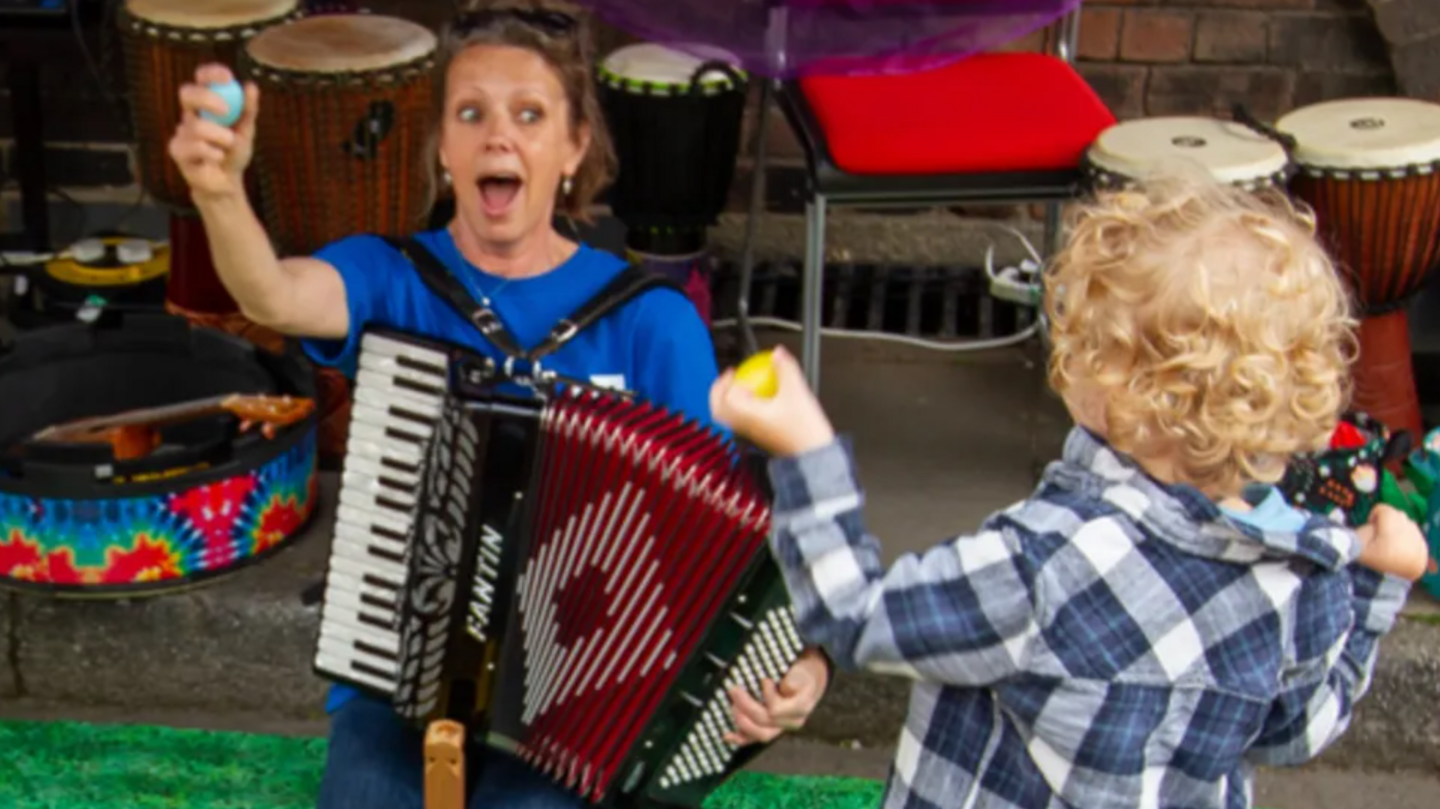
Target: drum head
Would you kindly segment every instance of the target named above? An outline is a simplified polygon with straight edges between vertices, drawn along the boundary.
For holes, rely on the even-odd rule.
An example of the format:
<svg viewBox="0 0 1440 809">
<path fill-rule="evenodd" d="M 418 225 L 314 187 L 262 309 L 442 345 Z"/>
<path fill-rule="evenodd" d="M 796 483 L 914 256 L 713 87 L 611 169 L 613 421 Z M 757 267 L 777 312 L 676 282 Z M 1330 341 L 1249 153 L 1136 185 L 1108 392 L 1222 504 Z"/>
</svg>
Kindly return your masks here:
<svg viewBox="0 0 1440 809">
<path fill-rule="evenodd" d="M 1276 125 L 1277 130 L 1294 136 L 1298 144 L 1293 151 L 1295 162 L 1313 166 L 1346 169 L 1397 169 L 1440 162 L 1440 104 L 1405 98 L 1378 97 L 1331 101 L 1303 107 L 1281 118 Z"/>
<path fill-rule="evenodd" d="M 276 70 L 325 74 L 378 70 L 407 64 L 431 55 L 437 48 L 437 38 L 429 29 L 405 19 L 369 14 L 348 14 L 314 17 L 267 29 L 253 37 L 246 45 L 246 52 L 256 63 Z"/>
<path fill-rule="evenodd" d="M 171 0 L 126 0 L 124 10 L 134 18 L 169 27 L 200 29 L 222 29 L 235 27 L 286 16 L 296 11 L 299 0 Z"/>
<path fill-rule="evenodd" d="M 702 46 L 687 46 L 685 51 L 653 43 L 640 43 L 619 48 L 604 59 L 599 70 L 600 81 L 618 89 L 642 90 L 666 89 L 678 93 L 688 92 L 694 82 L 696 70 L 705 62 L 720 62 L 730 66 L 741 76 L 737 60 L 727 52 Z M 697 78 L 702 91 L 712 92 L 733 89 L 736 84 L 734 77 L 719 69 L 710 69 Z"/>
<path fill-rule="evenodd" d="M 1088 158 L 1097 168 L 1130 178 L 1138 178 L 1157 166 L 1176 160 L 1188 160 L 1203 166 L 1220 182 L 1242 184 L 1268 179 L 1282 174 L 1289 161 L 1281 144 L 1238 123 L 1203 117 L 1160 117 L 1121 122 L 1102 132 L 1088 152 Z"/>
</svg>

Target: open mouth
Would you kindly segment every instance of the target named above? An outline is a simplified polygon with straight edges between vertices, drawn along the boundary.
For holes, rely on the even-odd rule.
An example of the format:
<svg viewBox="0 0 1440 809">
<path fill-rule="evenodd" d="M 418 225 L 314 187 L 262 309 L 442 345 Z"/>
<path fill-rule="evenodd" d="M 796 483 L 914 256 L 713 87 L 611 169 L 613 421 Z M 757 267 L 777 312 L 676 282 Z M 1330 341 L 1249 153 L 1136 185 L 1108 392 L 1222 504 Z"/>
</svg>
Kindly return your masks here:
<svg viewBox="0 0 1440 809">
<path fill-rule="evenodd" d="M 493 216 L 505 213 L 517 197 L 523 182 L 516 174 L 503 172 L 482 176 L 478 182 L 483 206 L 487 214 Z"/>
</svg>

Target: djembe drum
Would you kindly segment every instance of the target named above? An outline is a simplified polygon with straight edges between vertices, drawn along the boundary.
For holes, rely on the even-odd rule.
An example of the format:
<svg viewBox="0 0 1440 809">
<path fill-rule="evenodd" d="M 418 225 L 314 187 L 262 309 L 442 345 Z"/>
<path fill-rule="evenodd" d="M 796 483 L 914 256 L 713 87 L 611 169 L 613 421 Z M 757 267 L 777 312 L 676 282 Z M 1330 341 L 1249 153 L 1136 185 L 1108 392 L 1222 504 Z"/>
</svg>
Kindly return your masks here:
<svg viewBox="0 0 1440 809">
<path fill-rule="evenodd" d="M 618 157 L 619 172 L 609 194 L 610 209 L 627 227 L 626 247 L 630 261 L 668 274 L 685 287 L 707 324 L 711 313 L 706 229 L 716 222 L 727 201 L 737 156 L 746 91 L 746 78 L 723 53 L 706 60 L 669 47 L 648 43 L 625 46 L 608 55 L 598 70 L 600 98 Z"/>
<path fill-rule="evenodd" d="M 428 180 L 424 146 L 432 125 L 432 87 L 437 38 L 430 30 L 408 20 L 372 14 L 334 14 L 309 18 L 267 30 L 248 41 L 242 55 L 243 72 L 261 88 L 263 111 L 257 122 L 256 151 L 261 208 L 269 233 L 284 254 L 308 254 L 336 240 L 354 234 L 406 235 L 421 226 L 428 211 Z M 343 456 L 349 417 L 349 389 L 343 374 L 324 367 L 319 370 L 321 425 L 320 450 L 328 465 Z"/>
<path fill-rule="evenodd" d="M 1404 308 L 1440 262 L 1440 105 L 1404 98 L 1364 98 L 1326 102 L 1301 108 L 1279 119 L 1275 129 L 1296 138 L 1292 158 L 1299 168 L 1290 185 L 1293 196 L 1314 208 L 1320 233 L 1352 291 L 1363 316 L 1359 330 L 1360 357 L 1354 367 L 1354 407 L 1373 416 L 1394 431 L 1405 430 L 1417 439 L 1424 434 L 1413 372 L 1408 317 Z"/>
<path fill-rule="evenodd" d="M 286 254 L 310 253 L 337 239 L 358 233 L 406 234 L 422 224 L 428 209 L 428 184 L 423 148 L 433 123 L 431 105 L 436 38 L 430 30 L 408 20 L 371 14 L 337 14 L 312 17 L 266 31 L 247 42 L 242 59 L 246 76 L 260 86 L 264 109 L 257 125 L 256 147 L 261 206 L 270 233 Z"/>
<path fill-rule="evenodd" d="M 126 62 L 126 78 L 135 137 L 138 174 L 151 196 L 170 210 L 171 268 L 166 289 L 166 308 L 195 321 L 242 335 L 270 349 L 280 351 L 281 337 L 246 320 L 218 277 L 202 222 L 193 210 L 188 185 L 168 153 L 168 143 L 181 119 L 178 88 L 193 78 L 198 65 L 215 61 L 233 66 L 243 43 L 261 31 L 298 17 L 298 0 L 127 0 L 116 15 Z"/>
<path fill-rule="evenodd" d="M 1254 190 L 1284 188 L 1288 177 L 1290 159 L 1280 143 L 1240 123 L 1211 118 L 1175 116 L 1141 119 L 1119 122 L 1104 130 L 1087 151 L 1083 163 L 1088 184 L 1099 191 L 1122 188 L 1164 164 L 1181 161 L 1192 163 L 1207 171 L 1216 181 Z"/>
</svg>

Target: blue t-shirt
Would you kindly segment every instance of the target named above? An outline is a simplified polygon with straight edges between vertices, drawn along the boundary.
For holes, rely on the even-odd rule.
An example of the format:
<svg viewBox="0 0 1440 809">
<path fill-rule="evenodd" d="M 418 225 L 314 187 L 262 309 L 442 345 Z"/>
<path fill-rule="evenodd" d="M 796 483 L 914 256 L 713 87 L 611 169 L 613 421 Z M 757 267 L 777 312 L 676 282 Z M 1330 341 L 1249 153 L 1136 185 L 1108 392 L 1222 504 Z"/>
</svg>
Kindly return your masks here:
<svg viewBox="0 0 1440 809">
<path fill-rule="evenodd" d="M 685 296 L 669 288 L 647 291 L 572 338 L 542 362 L 543 367 L 566 377 L 589 380 L 592 384 L 632 390 L 642 398 L 711 425 L 708 396 L 718 372 L 710 334 L 693 305 Z M 346 290 L 351 330 L 345 340 L 302 340 L 306 353 L 319 363 L 335 367 L 353 379 L 360 334 L 366 326 L 385 327 L 470 347 L 500 361 L 505 356 L 482 337 L 476 327 L 430 290 L 405 258 L 379 237 L 359 234 L 326 246 L 314 255 L 337 268 Z M 521 347 L 528 349 L 543 341 L 557 322 L 590 299 L 627 266 L 618 257 L 582 244 L 569 260 L 544 275 L 510 280 L 491 275 L 470 264 L 459 252 L 446 229 L 418 233 L 418 239 L 458 276 L 473 296 L 488 295 L 492 308 Z M 354 689 L 338 685 L 332 687 L 326 710 L 333 712 L 356 694 Z"/>
</svg>

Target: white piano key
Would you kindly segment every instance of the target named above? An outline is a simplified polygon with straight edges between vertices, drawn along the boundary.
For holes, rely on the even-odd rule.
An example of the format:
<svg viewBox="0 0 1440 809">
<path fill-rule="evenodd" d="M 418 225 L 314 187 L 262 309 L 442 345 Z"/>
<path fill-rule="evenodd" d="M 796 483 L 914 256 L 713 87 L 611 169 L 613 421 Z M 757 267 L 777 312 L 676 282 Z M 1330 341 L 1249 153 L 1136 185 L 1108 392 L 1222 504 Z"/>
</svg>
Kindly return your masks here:
<svg viewBox="0 0 1440 809">
<path fill-rule="evenodd" d="M 447 381 L 444 377 L 422 372 L 401 365 L 391 360 L 362 357 L 355 378 L 355 388 L 364 387 L 405 400 L 413 401 L 421 405 L 441 398 Z"/>
<path fill-rule="evenodd" d="M 378 462 L 388 461 L 418 470 L 424 463 L 425 444 L 405 441 L 385 435 L 384 429 L 371 429 L 372 425 L 352 423 L 346 446 L 346 463 L 356 457 L 372 459 Z"/>
<path fill-rule="evenodd" d="M 362 603 L 356 593 L 337 587 L 326 590 L 326 598 L 334 601 L 321 623 L 321 634 L 341 631 L 366 637 L 378 647 L 393 651 L 399 648 L 399 632 L 394 628 L 396 621 L 395 612 Z M 376 625 L 375 621 L 379 621 L 386 626 Z"/>
<path fill-rule="evenodd" d="M 351 637 L 339 632 L 326 632 L 321 634 L 319 641 L 320 648 L 328 650 L 336 656 L 364 662 L 376 670 L 393 678 L 399 671 L 399 666 L 394 657 L 396 649 L 387 649 L 377 655 L 367 647 L 375 645 L 363 637 Z"/>
<path fill-rule="evenodd" d="M 397 538 L 384 531 L 377 530 L 370 525 L 358 525 L 349 521 L 337 521 L 332 542 L 349 545 L 356 545 L 366 547 L 373 547 L 385 554 L 404 557 L 408 552 L 408 543 L 406 539 Z"/>
<path fill-rule="evenodd" d="M 418 491 L 422 478 L 417 472 L 387 464 L 387 458 L 381 454 L 363 453 L 349 456 L 345 460 L 344 467 L 345 471 L 365 474 L 386 482 L 390 485 L 403 487 L 412 491 Z"/>
<path fill-rule="evenodd" d="M 438 350 L 370 332 L 363 335 L 361 340 L 362 356 L 379 357 L 394 357 L 403 356 L 439 368 L 448 367 L 449 360 L 446 354 Z"/>
<path fill-rule="evenodd" d="M 403 577 L 390 576 L 378 572 L 368 565 L 357 562 L 342 556 L 333 556 L 330 561 L 330 573 L 343 582 L 349 581 L 357 583 L 350 589 L 363 586 L 380 597 L 392 597 L 383 595 L 397 593 L 404 585 Z M 367 583 L 367 577 L 377 583 L 373 584 Z"/>
<path fill-rule="evenodd" d="M 347 468 L 342 473 L 341 482 L 345 489 L 375 498 L 381 499 L 410 508 L 417 504 L 417 493 L 385 484 L 382 480 L 363 471 Z"/>
<path fill-rule="evenodd" d="M 388 695 L 394 694 L 395 684 L 365 671 L 357 670 L 353 667 L 350 659 L 336 656 L 325 649 L 319 649 L 315 658 L 316 668 L 338 678 L 347 679 L 369 687 Z"/>
<path fill-rule="evenodd" d="M 355 526 L 365 531 L 374 533 L 374 526 L 393 532 L 400 536 L 406 536 L 413 521 L 410 517 L 391 510 L 382 510 L 370 508 L 346 502 L 343 497 L 337 508 L 338 522 Z"/>
<path fill-rule="evenodd" d="M 334 545 L 332 549 L 332 560 L 346 560 L 358 568 L 373 571 L 375 575 L 380 576 L 388 580 L 404 580 L 407 568 L 403 561 L 395 561 L 373 554 L 368 546 L 347 543 Z"/>
<path fill-rule="evenodd" d="M 363 379 L 364 385 L 357 373 L 357 383 L 352 394 L 352 402 L 364 405 L 367 413 L 384 413 L 386 419 L 412 420 L 417 417 L 433 421 L 438 419 L 443 409 L 444 396 L 423 392 L 397 384 L 394 379 L 379 371 L 367 371 Z M 391 408 L 402 410 L 404 414 L 391 412 Z"/>
<path fill-rule="evenodd" d="M 410 434 L 428 435 L 433 432 L 443 402 L 440 398 L 424 403 L 411 402 L 383 393 L 370 390 L 364 398 L 354 397 L 352 407 L 352 419 L 355 423 L 387 427 Z M 412 416 L 424 416 L 428 411 L 431 415 L 425 418 L 417 418 Z"/>
<path fill-rule="evenodd" d="M 353 507 L 361 510 L 391 515 L 398 519 L 405 519 L 406 531 L 413 520 L 413 515 L 410 508 L 398 503 L 386 503 L 374 495 L 342 486 L 339 491 L 339 503 Z"/>
</svg>

